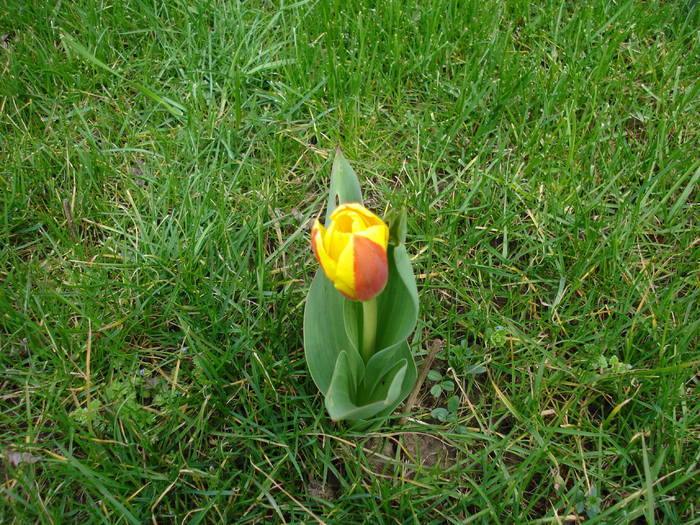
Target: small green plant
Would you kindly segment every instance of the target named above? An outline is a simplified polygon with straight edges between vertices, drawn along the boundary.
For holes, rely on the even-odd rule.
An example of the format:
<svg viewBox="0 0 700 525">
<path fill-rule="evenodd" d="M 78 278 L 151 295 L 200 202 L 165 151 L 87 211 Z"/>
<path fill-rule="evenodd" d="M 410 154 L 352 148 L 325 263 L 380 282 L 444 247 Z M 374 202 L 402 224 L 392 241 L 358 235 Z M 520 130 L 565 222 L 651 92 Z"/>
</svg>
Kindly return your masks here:
<svg viewBox="0 0 700 525">
<path fill-rule="evenodd" d="M 442 407 L 437 407 L 431 411 L 431 416 L 441 422 L 446 423 L 444 422 L 452 423 L 456 422 L 457 418 L 457 411 L 459 407 L 459 399 L 455 394 L 447 400 L 447 404 L 446 408 Z"/>
<path fill-rule="evenodd" d="M 445 394 L 454 393 L 455 385 L 453 381 L 444 377 L 438 372 L 434 370 L 429 370 L 427 379 L 435 383 L 430 390 L 432 396 L 438 398 Z M 441 422 L 455 422 L 457 418 L 457 411 L 459 407 L 459 398 L 455 395 L 451 395 L 447 400 L 446 408 L 442 407 L 437 407 L 431 411 L 431 416 Z"/>
<path fill-rule="evenodd" d="M 100 411 L 102 407 L 101 401 L 94 399 L 90 401 L 88 406 L 79 408 L 70 412 L 69 416 L 73 421 L 79 425 L 87 427 L 91 421 L 94 430 L 103 430 L 106 426 L 106 422 Z"/>
<path fill-rule="evenodd" d="M 477 357 L 468 345 L 466 340 L 462 340 L 459 344 L 452 347 L 448 356 L 448 363 L 455 371 L 459 376 L 464 375 L 476 375 L 484 373 L 488 370 L 483 366 L 490 361 L 490 355 L 485 356 L 482 362 L 475 364 L 469 364 Z M 430 379 L 430 375 L 427 377 Z"/>
<path fill-rule="evenodd" d="M 580 488 L 575 491 L 577 502 L 575 506 L 577 513 L 581 514 L 585 512 L 585 513 L 589 519 L 595 518 L 601 511 L 601 499 L 598 493 L 596 486 L 592 486 L 588 492 L 584 493 Z"/>
<path fill-rule="evenodd" d="M 606 358 L 604 354 L 599 354 L 591 363 L 591 367 L 603 373 L 620 373 L 632 368 L 632 365 L 622 362 L 615 354 L 609 358 Z"/>
<path fill-rule="evenodd" d="M 492 329 L 490 328 L 486 330 L 485 337 L 487 344 L 492 347 L 499 348 L 504 346 L 507 340 L 508 332 L 504 327 L 499 325 Z"/>
<path fill-rule="evenodd" d="M 431 381 L 435 382 L 430 391 L 433 397 L 437 398 L 441 396 L 445 392 L 453 392 L 455 388 L 455 385 L 453 381 L 443 377 L 440 373 L 434 370 L 430 370 L 427 377 Z"/>
<path fill-rule="evenodd" d="M 109 427 L 109 411 L 118 418 L 130 420 L 139 425 L 149 425 L 153 423 L 156 415 L 144 409 L 137 397 L 137 389 L 145 385 L 145 378 L 142 370 L 140 375 L 132 380 L 126 379 L 114 381 L 104 388 L 104 401 L 97 399 L 92 399 L 87 407 L 81 407 L 70 412 L 69 416 L 76 423 L 82 426 L 87 426 L 91 421 L 93 430 L 102 431 Z M 166 401 L 160 389 L 156 389 L 153 404 L 162 404 Z"/>
</svg>

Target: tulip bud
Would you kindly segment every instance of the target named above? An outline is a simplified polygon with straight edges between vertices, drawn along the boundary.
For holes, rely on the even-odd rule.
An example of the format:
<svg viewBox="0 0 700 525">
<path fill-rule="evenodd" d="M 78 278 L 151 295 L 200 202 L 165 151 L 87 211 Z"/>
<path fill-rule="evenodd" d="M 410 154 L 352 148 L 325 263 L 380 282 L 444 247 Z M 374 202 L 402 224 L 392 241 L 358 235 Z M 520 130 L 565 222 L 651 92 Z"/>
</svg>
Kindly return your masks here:
<svg viewBox="0 0 700 525">
<path fill-rule="evenodd" d="M 369 301 L 382 291 L 387 281 L 388 275 L 387 250 L 389 235 L 389 229 L 382 219 L 358 203 L 345 203 L 338 206 L 331 215 L 328 230 L 317 220 L 312 228 L 311 241 L 314 253 L 326 276 L 343 295 L 352 301 Z"/>
</svg>

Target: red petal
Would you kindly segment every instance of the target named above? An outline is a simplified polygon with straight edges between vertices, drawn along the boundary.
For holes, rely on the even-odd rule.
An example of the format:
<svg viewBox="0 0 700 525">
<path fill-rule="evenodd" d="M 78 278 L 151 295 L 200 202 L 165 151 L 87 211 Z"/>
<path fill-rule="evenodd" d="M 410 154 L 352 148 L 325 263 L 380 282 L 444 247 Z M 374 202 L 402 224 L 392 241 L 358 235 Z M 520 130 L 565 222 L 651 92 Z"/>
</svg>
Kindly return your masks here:
<svg viewBox="0 0 700 525">
<path fill-rule="evenodd" d="M 312 249 L 317 260 L 320 264 L 320 259 L 318 255 L 318 252 L 316 244 L 316 236 L 317 230 L 316 228 L 312 228 L 311 235 L 311 243 Z"/>
<path fill-rule="evenodd" d="M 354 236 L 354 260 L 355 286 L 357 298 L 362 301 L 366 301 L 372 298 L 382 291 L 388 279 L 388 267 L 386 251 L 378 244 L 364 237 Z"/>
</svg>

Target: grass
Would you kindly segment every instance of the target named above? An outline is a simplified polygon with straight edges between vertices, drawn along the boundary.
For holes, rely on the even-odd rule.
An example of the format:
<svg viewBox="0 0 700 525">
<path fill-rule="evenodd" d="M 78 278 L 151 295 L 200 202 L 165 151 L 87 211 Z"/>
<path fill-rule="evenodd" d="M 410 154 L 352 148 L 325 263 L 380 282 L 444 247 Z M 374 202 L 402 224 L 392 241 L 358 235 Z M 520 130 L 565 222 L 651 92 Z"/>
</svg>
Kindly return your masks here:
<svg viewBox="0 0 700 525">
<path fill-rule="evenodd" d="M 277 522 L 376 523 L 688 523 L 699 522 L 698 295 L 699 68 L 698 9 L 694 2 L 478 2 L 474 0 L 242 2 L 207 1 L 43 2 L 14 0 L 0 6 L 0 453 L 0 516 L 5 523 Z M 308 223 L 322 209 L 334 147 L 339 144 L 358 171 L 371 208 L 409 207 L 409 242 L 422 303 L 413 343 L 419 365 L 431 344 L 443 344 L 433 369 L 456 387 L 434 398 L 429 380 L 409 420 L 390 419 L 368 437 L 330 421 L 304 363 L 301 330 L 305 294 L 316 267 L 309 248 Z M 434 460 L 421 462 L 416 451 L 419 440 Z M 386 442 L 382 459 L 371 451 Z"/>
</svg>

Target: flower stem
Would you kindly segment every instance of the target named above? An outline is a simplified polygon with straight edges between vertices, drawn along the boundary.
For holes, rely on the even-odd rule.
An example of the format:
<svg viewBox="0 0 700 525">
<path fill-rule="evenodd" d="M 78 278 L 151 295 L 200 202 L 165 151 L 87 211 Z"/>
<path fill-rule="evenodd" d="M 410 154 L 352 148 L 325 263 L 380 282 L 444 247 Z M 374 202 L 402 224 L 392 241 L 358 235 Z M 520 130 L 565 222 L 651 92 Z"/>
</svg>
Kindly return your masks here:
<svg viewBox="0 0 700 525">
<path fill-rule="evenodd" d="M 363 333 L 362 348 L 361 352 L 364 360 L 366 363 L 375 352 L 377 319 L 377 303 L 376 297 L 362 303 L 363 309 Z"/>
</svg>

